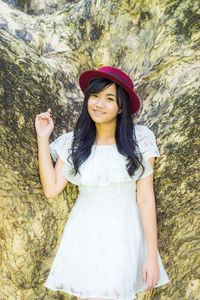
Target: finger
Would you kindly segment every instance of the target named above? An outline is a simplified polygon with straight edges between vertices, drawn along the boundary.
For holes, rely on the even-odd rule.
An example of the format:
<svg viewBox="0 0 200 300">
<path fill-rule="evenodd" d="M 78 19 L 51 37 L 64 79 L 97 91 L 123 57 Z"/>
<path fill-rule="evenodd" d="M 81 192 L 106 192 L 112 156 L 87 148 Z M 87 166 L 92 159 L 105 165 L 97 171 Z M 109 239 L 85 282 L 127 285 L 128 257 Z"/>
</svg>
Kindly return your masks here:
<svg viewBox="0 0 200 300">
<path fill-rule="evenodd" d="M 154 287 L 153 283 L 153 279 L 151 279 L 153 278 L 149 279 L 148 284 L 149 289 L 152 289 Z"/>
<path fill-rule="evenodd" d="M 152 288 L 149 284 L 145 290 L 148 291 L 152 289 Z"/>
<path fill-rule="evenodd" d="M 154 286 L 158 284 L 159 278 L 158 279 L 154 281 Z"/>
<path fill-rule="evenodd" d="M 36 115 L 40 118 L 50 118 L 50 117 L 49 113 L 45 112 L 46 113 L 42 113 L 38 115 Z"/>
<path fill-rule="evenodd" d="M 146 288 L 146 292 L 147 291 L 151 289 L 151 278 L 147 273 L 147 283 L 148 283 Z"/>
<path fill-rule="evenodd" d="M 153 280 L 153 286 L 156 286 L 158 282 L 160 279 L 160 275 L 156 275 L 152 278 Z"/>
<path fill-rule="evenodd" d="M 39 114 L 37 114 L 38 116 L 43 115 L 49 115 L 50 112 L 48 111 L 44 112 L 43 112 Z"/>
<path fill-rule="evenodd" d="M 150 289 L 149 285 L 148 284 L 145 290 L 145 291 L 149 291 Z"/>
<path fill-rule="evenodd" d="M 153 286 L 154 288 L 157 284 L 156 280 L 154 283 L 153 281 Z"/>
<path fill-rule="evenodd" d="M 46 115 L 48 115 L 49 117 L 50 113 L 51 112 L 45 112 L 41 114 Z"/>
<path fill-rule="evenodd" d="M 51 114 L 51 109 L 50 107 L 47 111 L 47 113 Z"/>
<path fill-rule="evenodd" d="M 147 281 L 147 274 L 145 270 L 143 273 L 143 281 L 145 285 Z"/>
</svg>

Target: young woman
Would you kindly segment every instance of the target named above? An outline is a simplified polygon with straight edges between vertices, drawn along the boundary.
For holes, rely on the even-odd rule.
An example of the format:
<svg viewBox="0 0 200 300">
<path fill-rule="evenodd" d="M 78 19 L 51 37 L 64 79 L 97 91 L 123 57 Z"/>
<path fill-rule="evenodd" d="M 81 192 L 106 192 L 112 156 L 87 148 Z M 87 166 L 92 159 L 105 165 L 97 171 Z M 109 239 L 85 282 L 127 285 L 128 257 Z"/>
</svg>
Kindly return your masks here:
<svg viewBox="0 0 200 300">
<path fill-rule="evenodd" d="M 62 239 L 45 286 L 55 291 L 62 291 L 75 296 L 79 299 L 112 299 L 131 300 L 135 298 L 137 292 L 166 284 L 169 280 L 161 260 L 157 246 L 157 231 L 155 201 L 153 185 L 153 176 L 154 158 L 160 156 L 154 134 L 148 127 L 140 125 L 134 125 L 132 116 L 140 108 L 140 102 L 134 90 L 133 83 L 129 76 L 117 68 L 109 67 L 103 67 L 97 70 L 90 70 L 81 74 L 79 80 L 80 86 L 85 96 L 82 111 L 73 132 L 69 132 L 62 135 L 49 145 L 49 137 L 54 127 L 53 121 L 50 115 L 50 109 L 36 116 L 35 124 L 37 133 L 39 156 L 39 170 L 44 193 L 47 198 L 56 197 L 64 188 L 69 181 L 79 186 L 79 196 L 69 215 L 63 234 Z M 55 169 L 52 163 L 50 153 L 56 162 Z"/>
</svg>

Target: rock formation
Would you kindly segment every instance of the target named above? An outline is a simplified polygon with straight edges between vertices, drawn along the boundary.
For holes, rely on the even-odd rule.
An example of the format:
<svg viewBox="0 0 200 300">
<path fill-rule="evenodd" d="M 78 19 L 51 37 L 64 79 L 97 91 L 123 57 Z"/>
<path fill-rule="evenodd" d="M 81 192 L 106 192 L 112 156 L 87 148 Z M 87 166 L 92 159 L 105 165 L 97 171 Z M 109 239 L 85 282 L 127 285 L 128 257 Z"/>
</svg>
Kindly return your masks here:
<svg viewBox="0 0 200 300">
<path fill-rule="evenodd" d="M 110 0 L 84 1 L 58 1 L 50 0 L 45 2 L 33 0 L 25 1 L 6 1 L 8 4 L 0 0 L 0 49 L 1 79 L 0 83 L 1 175 L 0 206 L 1 222 L 0 259 L 1 263 L 0 282 L 0 300 L 24 299 L 31 300 L 68 299 L 73 298 L 66 294 L 50 291 L 43 287 L 58 246 L 67 217 L 76 200 L 77 187 L 69 183 L 64 192 L 54 199 L 46 199 L 42 190 L 38 171 L 37 146 L 34 122 L 37 113 L 52 109 L 55 128 L 51 136 L 51 141 L 66 131 L 72 130 L 80 111 L 83 98 L 77 80 L 81 71 L 106 65 L 110 65 L 121 68 L 130 75 L 135 84 L 135 89 L 141 100 L 141 107 L 134 119 L 136 123 L 145 124 L 155 132 L 160 155 L 155 164 L 155 190 L 157 205 L 159 249 L 165 267 L 171 281 L 169 285 L 138 294 L 138 299 L 172 300 L 183 299 L 197 300 L 200 296 L 200 282 L 199 229 L 198 168 L 197 164 L 199 144 L 197 131 L 198 125 L 198 109 L 199 45 L 198 16 L 199 4 L 198 0 L 156 1 L 140 0 L 124 1 Z"/>
</svg>

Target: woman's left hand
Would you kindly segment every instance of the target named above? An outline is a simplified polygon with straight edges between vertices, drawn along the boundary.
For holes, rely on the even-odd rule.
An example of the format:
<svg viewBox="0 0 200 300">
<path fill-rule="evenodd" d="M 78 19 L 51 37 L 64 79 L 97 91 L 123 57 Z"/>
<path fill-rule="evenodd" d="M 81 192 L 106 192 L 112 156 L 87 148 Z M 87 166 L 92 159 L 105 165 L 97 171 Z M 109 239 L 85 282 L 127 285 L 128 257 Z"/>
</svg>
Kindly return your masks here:
<svg viewBox="0 0 200 300">
<path fill-rule="evenodd" d="M 148 257 L 147 255 L 147 257 L 144 264 L 143 269 L 143 281 L 145 285 L 148 281 L 148 285 L 145 291 L 148 291 L 154 287 L 157 283 L 160 278 L 160 272 L 158 262 L 157 256 L 156 258 Z"/>
</svg>

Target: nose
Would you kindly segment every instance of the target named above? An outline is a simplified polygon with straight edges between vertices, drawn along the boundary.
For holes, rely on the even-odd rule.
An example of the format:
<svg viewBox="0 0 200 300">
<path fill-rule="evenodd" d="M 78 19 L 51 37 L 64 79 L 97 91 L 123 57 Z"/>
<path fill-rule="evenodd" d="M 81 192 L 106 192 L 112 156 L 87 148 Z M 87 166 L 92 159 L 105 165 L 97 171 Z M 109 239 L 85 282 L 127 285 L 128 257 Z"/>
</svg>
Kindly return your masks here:
<svg viewBox="0 0 200 300">
<path fill-rule="evenodd" d="M 96 103 L 96 107 L 104 107 L 104 98 L 100 96 L 99 95 L 97 102 Z"/>
</svg>

